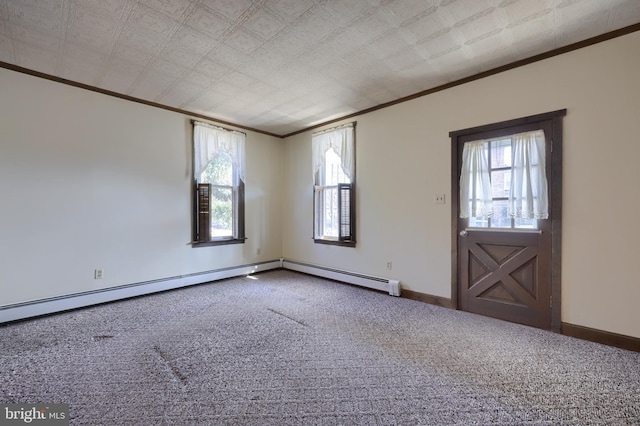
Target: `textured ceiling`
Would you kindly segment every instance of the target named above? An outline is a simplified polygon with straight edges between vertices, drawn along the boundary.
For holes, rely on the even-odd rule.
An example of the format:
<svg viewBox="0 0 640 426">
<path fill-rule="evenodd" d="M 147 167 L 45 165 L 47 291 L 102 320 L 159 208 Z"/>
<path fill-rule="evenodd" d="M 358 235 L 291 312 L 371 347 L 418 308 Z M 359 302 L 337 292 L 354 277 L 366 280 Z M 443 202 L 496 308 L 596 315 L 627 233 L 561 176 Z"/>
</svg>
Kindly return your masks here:
<svg viewBox="0 0 640 426">
<path fill-rule="evenodd" d="M 225 0 L 0 0 L 0 61 L 107 90 L 276 134 L 283 135 L 407 96 L 525 58 L 640 22 L 640 0 Z"/>
</svg>

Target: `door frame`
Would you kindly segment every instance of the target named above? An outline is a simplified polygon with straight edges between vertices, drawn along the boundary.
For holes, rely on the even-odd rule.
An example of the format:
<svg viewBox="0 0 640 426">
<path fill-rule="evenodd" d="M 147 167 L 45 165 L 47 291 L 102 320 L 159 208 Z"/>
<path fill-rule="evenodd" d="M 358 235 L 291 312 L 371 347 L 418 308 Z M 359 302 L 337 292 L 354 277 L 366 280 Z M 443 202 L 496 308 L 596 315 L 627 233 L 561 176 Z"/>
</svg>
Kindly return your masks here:
<svg viewBox="0 0 640 426">
<path fill-rule="evenodd" d="M 551 249 L 551 331 L 561 333 L 561 245 L 562 223 L 562 120 L 568 110 L 563 109 L 549 112 L 450 132 L 451 144 L 451 285 L 451 304 L 456 309 L 460 309 L 460 302 L 458 292 L 458 246 L 459 186 L 459 171 L 461 154 L 459 150 L 458 138 L 475 133 L 495 131 L 505 128 L 543 122 L 550 123 L 551 131 L 551 161 L 549 166 L 551 170 L 551 180 L 549 184 L 550 197 L 549 204 L 550 211 Z"/>
</svg>

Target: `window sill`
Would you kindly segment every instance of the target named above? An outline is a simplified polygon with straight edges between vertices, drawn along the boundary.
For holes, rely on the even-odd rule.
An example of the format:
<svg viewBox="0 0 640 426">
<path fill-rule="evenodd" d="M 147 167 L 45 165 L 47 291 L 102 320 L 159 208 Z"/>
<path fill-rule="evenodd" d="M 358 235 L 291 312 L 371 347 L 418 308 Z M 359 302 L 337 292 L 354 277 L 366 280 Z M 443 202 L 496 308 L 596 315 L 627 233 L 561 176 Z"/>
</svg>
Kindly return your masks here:
<svg viewBox="0 0 640 426">
<path fill-rule="evenodd" d="M 341 241 L 337 239 L 326 239 L 314 238 L 314 242 L 320 244 L 332 245 L 348 247 L 355 247 L 357 242 L 352 240 L 348 241 Z"/>
<path fill-rule="evenodd" d="M 247 238 L 235 239 L 229 238 L 231 239 L 221 239 L 208 241 L 196 242 L 192 242 L 192 248 L 200 247 L 217 246 L 222 245 L 239 244 L 243 244 Z"/>
</svg>

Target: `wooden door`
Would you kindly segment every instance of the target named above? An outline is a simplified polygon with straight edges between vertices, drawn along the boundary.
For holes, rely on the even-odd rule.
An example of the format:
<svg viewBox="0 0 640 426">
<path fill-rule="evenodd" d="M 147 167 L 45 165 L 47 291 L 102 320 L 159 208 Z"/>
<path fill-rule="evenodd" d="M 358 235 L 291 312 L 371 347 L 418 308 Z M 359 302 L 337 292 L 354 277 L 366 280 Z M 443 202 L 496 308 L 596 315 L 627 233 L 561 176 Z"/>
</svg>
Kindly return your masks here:
<svg viewBox="0 0 640 426">
<path fill-rule="evenodd" d="M 555 112 L 451 133 L 452 141 L 452 191 L 454 200 L 452 207 L 452 243 L 454 247 L 452 262 L 452 289 L 453 301 L 458 309 L 541 328 L 560 331 L 560 252 L 561 170 L 559 166 L 561 159 L 561 124 L 558 120 L 567 112 L 563 110 Z M 491 218 L 481 223 L 475 219 L 460 219 L 459 180 L 462 167 L 462 150 L 466 142 L 480 140 L 508 140 L 508 136 L 533 130 L 543 130 L 545 134 L 546 172 L 550 202 L 549 219 L 533 221 L 534 225 L 523 225 L 514 220 L 491 227 Z M 507 167 L 496 167 L 497 172 L 506 171 Z M 502 201 L 494 198 L 494 206 Z"/>
</svg>

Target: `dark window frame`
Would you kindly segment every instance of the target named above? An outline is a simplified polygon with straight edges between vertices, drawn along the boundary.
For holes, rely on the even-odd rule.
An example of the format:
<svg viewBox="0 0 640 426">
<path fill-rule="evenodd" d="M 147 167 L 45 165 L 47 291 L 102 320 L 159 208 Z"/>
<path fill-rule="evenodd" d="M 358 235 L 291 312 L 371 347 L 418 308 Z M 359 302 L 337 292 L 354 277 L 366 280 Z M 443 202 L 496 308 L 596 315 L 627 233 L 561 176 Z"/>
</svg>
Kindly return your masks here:
<svg viewBox="0 0 640 426">
<path fill-rule="evenodd" d="M 493 164 L 492 154 L 494 142 L 503 140 L 510 139 L 513 147 L 513 136 L 519 133 L 510 134 L 502 132 L 498 136 L 486 139 L 485 142 L 487 144 L 488 160 L 488 168 L 492 190 L 494 181 L 493 176 L 493 172 L 512 170 L 511 166 L 500 166 L 494 167 Z M 528 230 L 538 230 L 540 223 L 536 222 L 536 228 L 520 227 L 516 227 L 516 218 L 510 218 L 510 227 L 498 226 L 494 226 L 493 223 L 494 218 L 490 216 L 487 220 L 487 226 L 476 226 L 468 225 L 468 228 L 482 229 L 487 230 L 499 230 L 506 231 L 525 232 Z M 509 201 L 509 196 L 502 196 L 498 197 L 492 195 L 492 201 Z M 535 131 L 535 125 L 532 129 L 526 131 Z M 474 139 L 475 135 L 472 137 L 466 139 Z M 536 129 L 540 131 L 544 129 Z"/>
<path fill-rule="evenodd" d="M 218 186 L 226 186 L 212 184 L 200 183 L 194 178 L 191 185 L 192 203 L 192 228 L 191 245 L 193 248 L 236 244 L 244 244 L 246 239 L 245 232 L 245 183 L 242 179 L 238 179 L 238 186 L 232 186 L 234 195 L 238 199 L 234 202 L 237 206 L 237 214 L 233 217 L 237 222 L 237 235 L 233 237 L 225 237 L 212 239 L 210 233 L 210 201 L 211 187 Z M 209 188 L 205 197 L 201 192 L 203 187 Z M 192 141 L 192 155 L 195 155 L 194 145 Z M 192 158 L 192 164 L 195 164 L 195 158 Z M 238 170 L 234 170 L 235 175 Z M 209 215 L 205 214 L 209 211 Z"/>
<path fill-rule="evenodd" d="M 194 191 L 193 204 L 193 224 L 192 247 L 201 247 L 236 244 L 242 244 L 246 241 L 244 224 L 245 222 L 245 183 L 240 179 L 237 191 L 237 237 L 221 238 L 212 239 L 208 230 L 203 231 L 201 236 L 200 229 L 209 229 L 209 218 L 206 210 L 203 210 L 204 206 L 201 201 L 208 203 L 210 202 L 209 197 L 204 201 L 200 191 L 200 187 L 211 187 L 211 184 L 199 184 L 194 179 L 193 184 Z"/>
<path fill-rule="evenodd" d="M 355 182 L 347 184 L 338 184 L 338 221 L 339 235 L 337 239 L 329 238 L 320 238 L 316 237 L 315 229 L 317 222 L 316 214 L 317 210 L 316 205 L 316 197 L 314 193 L 314 223 L 313 238 L 315 243 L 348 247 L 356 247 L 355 231 L 356 227 L 355 210 Z M 349 203 L 348 208 L 348 212 L 345 212 L 342 206 L 343 196 L 343 191 L 348 192 Z M 344 234 L 343 221 L 348 222 L 348 232 Z"/>
<path fill-rule="evenodd" d="M 348 247 L 356 247 L 356 177 L 356 159 L 354 159 L 354 167 L 353 176 L 350 183 L 339 183 L 336 185 L 327 185 L 323 187 L 336 187 L 338 194 L 338 223 L 339 233 L 337 238 L 323 238 L 317 237 L 316 228 L 318 224 L 317 214 L 318 210 L 316 192 L 320 170 L 316 174 L 316 178 L 314 178 L 313 199 L 313 211 L 312 236 L 314 243 L 321 244 Z M 343 191 L 348 194 L 348 215 L 344 210 L 342 203 L 344 195 Z M 356 122 L 353 123 L 354 141 L 354 157 L 356 140 L 355 131 Z M 347 234 L 342 232 L 346 230 L 342 226 L 343 222 L 348 222 L 348 229 Z"/>
</svg>

